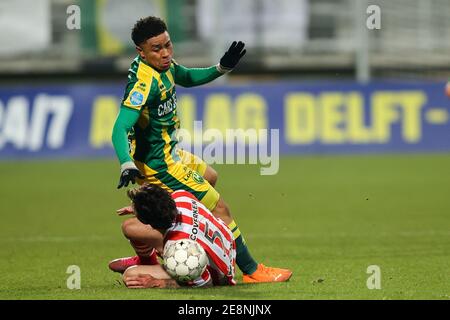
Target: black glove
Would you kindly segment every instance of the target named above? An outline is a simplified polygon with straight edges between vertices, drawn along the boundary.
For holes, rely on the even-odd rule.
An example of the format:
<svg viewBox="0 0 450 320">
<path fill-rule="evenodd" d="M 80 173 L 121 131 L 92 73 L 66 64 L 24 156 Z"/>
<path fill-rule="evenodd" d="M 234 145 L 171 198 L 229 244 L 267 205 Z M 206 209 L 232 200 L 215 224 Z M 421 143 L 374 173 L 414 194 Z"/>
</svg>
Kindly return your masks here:
<svg viewBox="0 0 450 320">
<path fill-rule="evenodd" d="M 117 189 L 119 189 L 124 186 L 126 187 L 128 186 L 130 182 L 134 185 L 136 178 L 143 179 L 146 177 L 136 168 L 127 168 L 129 169 L 124 169 L 121 173 L 119 184 L 118 183 Z"/>
<path fill-rule="evenodd" d="M 238 42 L 234 41 L 228 50 L 220 60 L 220 66 L 224 69 L 230 70 L 234 68 L 238 63 L 241 58 L 246 54 L 246 50 L 244 49 L 245 45 L 244 43 L 240 41 Z"/>
</svg>

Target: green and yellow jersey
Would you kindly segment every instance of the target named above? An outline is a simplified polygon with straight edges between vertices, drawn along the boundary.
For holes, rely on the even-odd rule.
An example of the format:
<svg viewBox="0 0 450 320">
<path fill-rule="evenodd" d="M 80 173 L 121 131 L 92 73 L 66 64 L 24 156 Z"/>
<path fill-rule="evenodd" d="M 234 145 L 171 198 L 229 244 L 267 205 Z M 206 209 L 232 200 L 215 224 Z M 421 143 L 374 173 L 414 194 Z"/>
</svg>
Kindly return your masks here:
<svg viewBox="0 0 450 320">
<path fill-rule="evenodd" d="M 133 61 L 129 70 L 128 81 L 120 110 L 113 129 L 112 140 L 115 151 L 121 164 L 133 160 L 129 152 L 128 135 L 133 129 L 135 142 L 134 160 L 144 163 L 149 167 L 157 172 L 166 170 L 174 162 L 179 160 L 178 155 L 175 151 L 177 142 L 176 131 L 180 126 L 180 122 L 177 116 L 176 84 L 186 87 L 190 87 L 205 84 L 222 75 L 215 66 L 207 68 L 186 68 L 173 61 L 169 69 L 164 72 L 158 72 L 138 56 Z"/>
</svg>

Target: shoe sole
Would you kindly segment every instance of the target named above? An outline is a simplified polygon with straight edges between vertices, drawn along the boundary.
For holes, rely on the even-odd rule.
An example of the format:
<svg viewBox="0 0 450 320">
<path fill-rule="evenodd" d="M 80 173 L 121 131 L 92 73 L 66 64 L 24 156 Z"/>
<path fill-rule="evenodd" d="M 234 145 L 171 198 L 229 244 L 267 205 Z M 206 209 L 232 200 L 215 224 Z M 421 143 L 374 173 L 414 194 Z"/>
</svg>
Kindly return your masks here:
<svg viewBox="0 0 450 320">
<path fill-rule="evenodd" d="M 110 262 L 108 266 L 111 271 L 123 274 L 126 270 L 126 269 L 130 267 L 131 265 L 125 267 L 121 262 L 122 258 L 118 258 L 120 259 L 116 259 Z"/>
<path fill-rule="evenodd" d="M 278 275 L 282 277 L 281 278 L 281 280 L 278 280 L 278 278 L 275 278 L 275 280 L 269 281 L 261 281 L 255 280 L 251 278 L 245 278 L 243 279 L 243 283 L 269 283 L 284 282 L 288 281 L 292 276 L 292 271 L 286 278 L 281 276 L 284 276 L 282 274 Z"/>
</svg>

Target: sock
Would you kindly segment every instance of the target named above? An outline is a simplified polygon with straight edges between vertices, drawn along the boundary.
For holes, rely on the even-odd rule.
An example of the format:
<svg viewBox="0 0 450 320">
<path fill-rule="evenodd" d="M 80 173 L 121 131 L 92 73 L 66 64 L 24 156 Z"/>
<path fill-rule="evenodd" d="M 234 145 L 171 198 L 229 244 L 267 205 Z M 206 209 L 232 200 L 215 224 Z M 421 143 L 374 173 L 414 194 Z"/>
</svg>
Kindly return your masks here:
<svg viewBox="0 0 450 320">
<path fill-rule="evenodd" d="M 241 271 L 245 274 L 251 274 L 255 272 L 257 268 L 258 264 L 251 255 L 244 239 L 241 233 L 234 220 L 229 224 L 230 231 L 231 230 L 235 239 L 236 247 L 236 263 Z"/>
<path fill-rule="evenodd" d="M 155 264 L 157 263 L 157 259 L 156 254 L 152 254 L 155 252 L 154 249 L 145 244 L 145 243 L 133 240 L 130 240 L 130 244 L 134 249 L 136 253 L 139 257 L 142 263 L 147 264 Z"/>
</svg>

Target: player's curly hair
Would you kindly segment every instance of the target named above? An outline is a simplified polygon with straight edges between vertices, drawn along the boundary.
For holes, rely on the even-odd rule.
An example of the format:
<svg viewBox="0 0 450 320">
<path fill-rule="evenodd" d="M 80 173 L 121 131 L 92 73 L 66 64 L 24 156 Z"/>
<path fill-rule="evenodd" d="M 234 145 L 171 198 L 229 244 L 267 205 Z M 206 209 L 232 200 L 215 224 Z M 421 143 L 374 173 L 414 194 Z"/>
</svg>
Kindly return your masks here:
<svg viewBox="0 0 450 320">
<path fill-rule="evenodd" d="M 174 201 L 168 192 L 157 185 L 151 184 L 145 184 L 137 188 L 128 190 L 127 194 L 132 202 L 136 216 L 142 223 L 151 225 L 154 229 L 161 229 L 165 230 L 169 228 L 175 220 L 177 209 Z"/>
<path fill-rule="evenodd" d="M 142 18 L 136 22 L 132 30 L 131 37 L 136 46 L 138 46 L 144 42 L 148 39 L 159 35 L 167 31 L 167 27 L 165 22 L 161 19 L 157 17 L 151 16 L 147 16 L 149 17 Z"/>
</svg>

